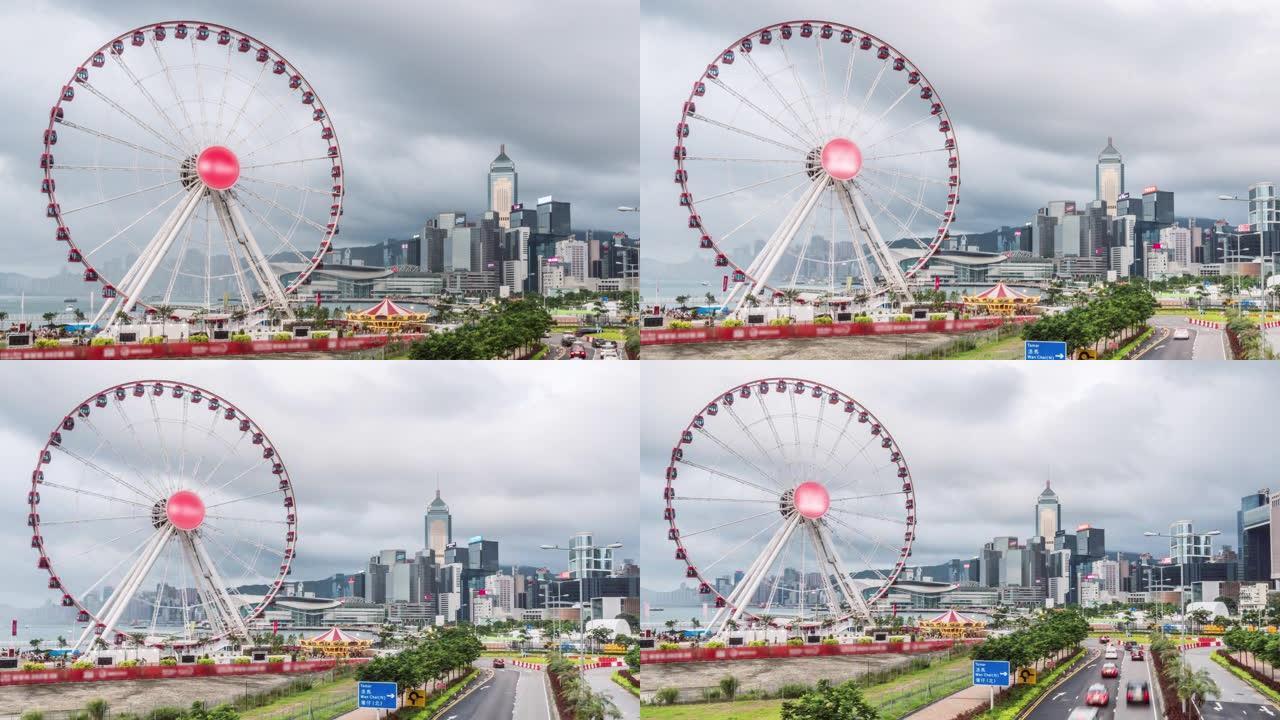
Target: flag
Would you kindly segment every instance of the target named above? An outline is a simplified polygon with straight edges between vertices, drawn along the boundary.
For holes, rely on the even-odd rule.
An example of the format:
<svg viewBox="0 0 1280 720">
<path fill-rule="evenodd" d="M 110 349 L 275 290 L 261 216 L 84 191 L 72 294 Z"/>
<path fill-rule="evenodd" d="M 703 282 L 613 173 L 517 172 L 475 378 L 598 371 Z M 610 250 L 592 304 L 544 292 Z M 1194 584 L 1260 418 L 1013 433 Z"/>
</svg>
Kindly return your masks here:
<svg viewBox="0 0 1280 720">
<path fill-rule="evenodd" d="M 278 634 L 278 620 L 272 620 L 272 634 L 274 635 Z"/>
<path fill-rule="evenodd" d="M 934 275 L 934 288 L 935 292 L 939 290 L 940 286 L 940 276 Z"/>
<path fill-rule="evenodd" d="M 315 294 L 315 305 L 318 309 L 321 305 L 321 294 L 317 291 Z"/>
<path fill-rule="evenodd" d="M 722 292 L 727 291 L 728 284 L 729 280 L 729 276 L 725 274 L 722 278 Z"/>
</svg>

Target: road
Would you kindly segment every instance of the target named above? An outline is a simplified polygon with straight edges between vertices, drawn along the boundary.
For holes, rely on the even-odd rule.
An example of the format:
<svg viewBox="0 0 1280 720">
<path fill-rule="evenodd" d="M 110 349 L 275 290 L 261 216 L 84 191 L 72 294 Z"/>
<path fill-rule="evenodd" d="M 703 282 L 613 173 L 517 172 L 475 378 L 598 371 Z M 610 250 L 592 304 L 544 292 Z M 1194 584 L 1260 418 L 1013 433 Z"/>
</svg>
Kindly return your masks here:
<svg viewBox="0 0 1280 720">
<path fill-rule="evenodd" d="M 1280 710 L 1252 687 L 1209 658 L 1215 648 L 1195 648 L 1186 651 L 1187 662 L 1195 669 L 1205 669 L 1219 686 L 1221 693 L 1220 697 L 1201 704 L 1201 713 L 1205 720 L 1270 720 L 1280 714 Z"/>
<path fill-rule="evenodd" d="M 553 332 L 541 340 L 548 348 L 547 358 L 557 360 L 568 360 L 570 347 L 565 347 L 562 343 L 562 336 L 567 335 L 573 337 L 572 333 L 557 333 Z M 581 339 L 581 343 L 585 349 L 587 361 L 596 359 L 597 349 L 591 346 L 590 336 Z"/>
<path fill-rule="evenodd" d="M 1195 325 L 1188 322 L 1185 316 L 1177 315 L 1156 315 L 1149 320 L 1159 334 L 1167 331 L 1166 337 L 1158 341 L 1154 347 L 1141 356 L 1141 360 L 1227 360 L 1225 332 Z M 1173 331 L 1179 329 L 1188 329 L 1190 337 L 1184 340 L 1172 339 Z"/>
<path fill-rule="evenodd" d="M 550 720 L 551 714 L 543 671 L 509 668 L 503 669 L 493 669 L 493 677 L 441 716 L 441 720 Z M 475 662 L 476 667 L 491 667 L 493 659 L 483 658 Z"/>
<path fill-rule="evenodd" d="M 1028 720 L 1065 720 L 1073 708 L 1085 706 L 1085 695 L 1089 686 L 1101 682 L 1107 687 L 1110 697 L 1110 704 L 1105 708 L 1099 708 L 1099 720 L 1156 720 L 1154 697 L 1155 690 L 1149 658 L 1143 661 L 1130 660 L 1126 652 L 1119 653 L 1122 659 L 1114 661 L 1120 663 L 1121 675 L 1119 679 L 1105 679 L 1101 677 L 1101 667 L 1106 661 L 1102 659 L 1102 648 L 1090 647 L 1086 650 L 1091 653 L 1083 668 L 1049 693 L 1030 715 Z M 1124 698 L 1124 687 L 1130 681 L 1150 683 L 1152 697 L 1152 705 L 1128 705 Z"/>
<path fill-rule="evenodd" d="M 640 706 L 639 699 L 615 683 L 611 678 L 618 669 L 610 667 L 586 670 L 585 677 L 590 687 L 595 691 L 608 696 L 622 713 L 622 720 L 638 720 L 640 716 Z"/>
</svg>

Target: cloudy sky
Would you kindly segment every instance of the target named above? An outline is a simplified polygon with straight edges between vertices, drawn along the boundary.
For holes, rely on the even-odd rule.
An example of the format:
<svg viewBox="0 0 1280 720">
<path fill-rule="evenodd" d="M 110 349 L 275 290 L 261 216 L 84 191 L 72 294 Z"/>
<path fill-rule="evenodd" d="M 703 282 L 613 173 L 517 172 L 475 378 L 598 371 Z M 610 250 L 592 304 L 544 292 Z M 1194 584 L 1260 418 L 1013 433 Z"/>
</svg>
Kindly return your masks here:
<svg viewBox="0 0 1280 720">
<path fill-rule="evenodd" d="M 227 24 L 269 43 L 302 70 L 323 97 L 342 144 L 348 180 L 341 245 L 411 235 L 431 213 L 457 208 L 478 213 L 486 208 L 485 175 L 502 142 L 519 171 L 522 201 L 550 194 L 571 202 L 575 228 L 639 230 L 634 214 L 617 214 L 616 206 L 637 203 L 637 65 L 635 60 L 637 3 L 564 0 L 548 3 L 426 3 L 392 0 L 363 4 L 357 12 L 338 0 L 285 0 L 269 3 L 233 3 L 205 1 L 184 4 L 187 17 Z M 141 0 L 108 3 L 62 0 L 57 2 L 5 3 L 0 9 L 0 26 L 24 29 L 0 46 L 6 131 L 0 135 L 0 210 L 7 229 L 0 239 L 0 269 L 48 276 L 62 268 L 38 194 L 39 134 L 61 86 L 91 52 L 112 37 L 138 26 L 172 18 L 173 3 Z"/>
<path fill-rule="evenodd" d="M 1222 530 L 1217 543 L 1236 546 L 1234 514 L 1241 496 L 1270 484 L 1274 473 L 1275 406 L 1280 402 L 1280 378 L 1263 366 L 1215 364 L 1197 367 L 1179 363 L 1040 364 L 1033 368 L 995 363 L 809 363 L 732 362 L 682 363 L 678 374 L 662 363 L 645 363 L 644 374 L 649 399 L 641 423 L 641 471 L 645 482 L 641 560 L 646 588 L 666 590 L 683 583 L 683 563 L 674 561 L 662 517 L 661 478 L 677 436 L 697 410 L 723 390 L 762 377 L 796 375 L 848 392 L 878 416 L 902 448 L 915 483 L 919 527 L 912 560 L 920 565 L 973 556 L 992 536 L 1031 536 L 1034 503 L 1049 473 L 1062 504 L 1064 529 L 1087 523 L 1106 529 L 1107 548 L 1167 555 L 1167 546 L 1141 536 L 1144 530 L 1164 531 L 1173 520 L 1190 519 L 1198 530 Z M 720 514 L 725 523 L 748 515 L 741 504 L 725 504 Z"/>
<path fill-rule="evenodd" d="M 1025 221 L 1049 200 L 1092 200 L 1096 157 L 1110 135 L 1124 156 L 1128 191 L 1152 185 L 1175 191 L 1177 214 L 1244 221 L 1244 209 L 1215 199 L 1221 193 L 1244 194 L 1252 181 L 1276 180 L 1280 141 L 1273 129 L 1277 102 L 1264 91 L 1264 68 L 1276 67 L 1280 52 L 1272 40 L 1280 26 L 1280 9 L 1262 0 L 1221 3 L 1144 0 L 1027 3 L 1014 0 L 977 0 L 961 3 L 926 0 L 909 4 L 834 1 L 721 0 L 696 3 L 643 0 L 641 34 L 641 195 L 645 208 L 645 256 L 676 263 L 696 254 L 696 244 L 677 205 L 671 157 L 672 131 L 691 84 L 720 50 L 743 35 L 767 24 L 798 18 L 830 19 L 867 30 L 897 47 L 925 72 L 941 95 L 954 123 L 963 167 L 963 189 L 957 229 L 979 231 Z"/>
<path fill-rule="evenodd" d="M 56 599 L 29 546 L 25 523 L 26 476 L 51 428 L 82 398 L 117 383 L 155 377 L 200 385 L 236 403 L 268 433 L 289 468 L 298 500 L 300 536 L 293 579 L 318 579 L 335 572 L 359 570 L 381 548 L 422 549 L 424 509 L 433 497 L 437 478 L 452 513 L 455 540 L 480 535 L 500 541 L 500 562 L 565 568 L 564 553 L 537 550 L 538 544 L 565 544 L 574 532 L 592 530 L 602 542 L 623 542 L 622 556 L 638 556 L 638 518 L 625 516 L 638 506 L 636 434 L 639 421 L 622 399 L 636 397 L 638 373 L 593 363 L 580 365 L 571 379 L 548 364 L 431 363 L 343 364 L 337 373 L 330 364 L 293 362 L 213 363 L 88 363 L 69 373 L 57 363 L 17 364 L 6 371 L 6 399 L 0 406 L 0 455 L 9 459 L 5 511 L 0 514 L 0 545 L 11 550 L 0 555 L 0 603 L 31 607 Z"/>
</svg>

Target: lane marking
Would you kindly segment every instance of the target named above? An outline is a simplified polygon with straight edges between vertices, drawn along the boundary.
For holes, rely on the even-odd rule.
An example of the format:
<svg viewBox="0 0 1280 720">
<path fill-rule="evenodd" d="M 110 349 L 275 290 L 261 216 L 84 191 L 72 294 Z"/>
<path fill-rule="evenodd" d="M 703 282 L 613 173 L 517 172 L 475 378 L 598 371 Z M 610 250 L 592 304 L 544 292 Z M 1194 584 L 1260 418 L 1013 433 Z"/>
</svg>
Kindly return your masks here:
<svg viewBox="0 0 1280 720">
<path fill-rule="evenodd" d="M 1271 712 L 1270 709 L 1265 706 L 1259 706 L 1259 709 L 1263 712 L 1269 716 L 1270 716 L 1274 717 L 1274 713 Z"/>
</svg>

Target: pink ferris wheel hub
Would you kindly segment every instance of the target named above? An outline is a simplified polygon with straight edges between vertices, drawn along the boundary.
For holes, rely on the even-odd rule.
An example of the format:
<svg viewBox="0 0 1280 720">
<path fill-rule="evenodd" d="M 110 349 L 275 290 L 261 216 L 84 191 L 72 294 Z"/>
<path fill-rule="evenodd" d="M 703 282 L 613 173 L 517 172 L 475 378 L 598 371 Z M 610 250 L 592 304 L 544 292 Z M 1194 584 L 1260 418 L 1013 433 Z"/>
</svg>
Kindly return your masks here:
<svg viewBox="0 0 1280 720">
<path fill-rule="evenodd" d="M 860 172 L 863 162 L 862 152 L 856 143 L 846 138 L 837 137 L 827 142 L 822 148 L 820 157 L 821 165 L 828 175 L 838 180 L 845 181 L 852 179 Z"/>
<path fill-rule="evenodd" d="M 166 503 L 166 514 L 171 524 L 180 530 L 189 532 L 198 528 L 204 521 L 206 509 L 204 503 L 197 494 L 189 490 L 181 490 L 172 494 Z"/>
<path fill-rule="evenodd" d="M 216 145 L 205 148 L 196 159 L 196 172 L 203 183 L 210 188 L 216 190 L 226 190 L 235 185 L 240 175 L 240 164 L 238 158 L 233 151 L 224 146 Z"/>
<path fill-rule="evenodd" d="M 793 493 L 793 502 L 797 512 L 804 517 L 811 520 L 819 519 L 827 513 L 830 507 L 830 499 L 828 491 L 822 484 L 811 481 L 807 481 L 797 486 Z"/>
</svg>

